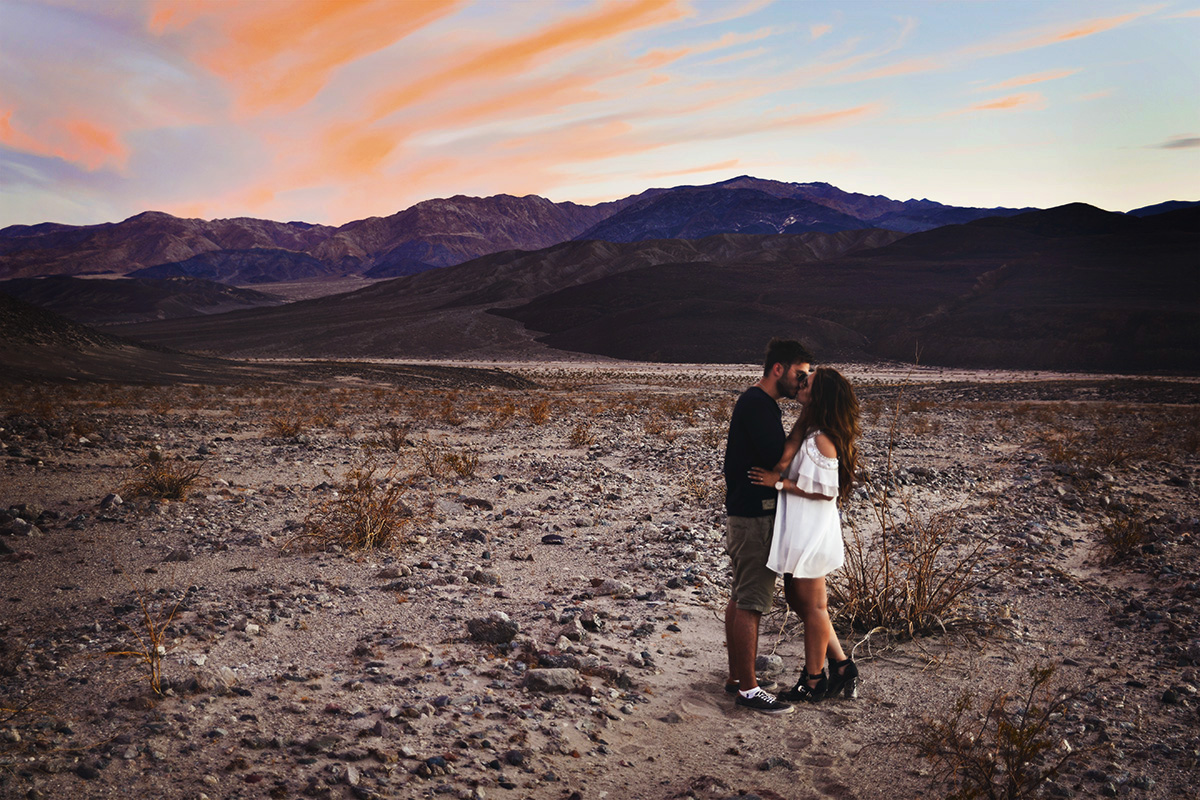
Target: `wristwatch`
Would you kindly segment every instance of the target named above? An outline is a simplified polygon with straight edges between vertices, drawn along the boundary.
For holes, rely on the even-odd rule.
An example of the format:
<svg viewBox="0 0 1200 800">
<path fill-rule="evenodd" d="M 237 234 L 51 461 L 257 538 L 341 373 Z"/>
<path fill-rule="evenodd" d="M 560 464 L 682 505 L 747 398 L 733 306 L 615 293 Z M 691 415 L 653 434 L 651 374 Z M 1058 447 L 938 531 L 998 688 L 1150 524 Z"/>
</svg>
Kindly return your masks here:
<svg viewBox="0 0 1200 800">
<path fill-rule="evenodd" d="M 784 483 L 781 477 L 781 479 L 775 482 L 774 487 L 775 491 L 783 491 L 784 487 Z"/>
</svg>

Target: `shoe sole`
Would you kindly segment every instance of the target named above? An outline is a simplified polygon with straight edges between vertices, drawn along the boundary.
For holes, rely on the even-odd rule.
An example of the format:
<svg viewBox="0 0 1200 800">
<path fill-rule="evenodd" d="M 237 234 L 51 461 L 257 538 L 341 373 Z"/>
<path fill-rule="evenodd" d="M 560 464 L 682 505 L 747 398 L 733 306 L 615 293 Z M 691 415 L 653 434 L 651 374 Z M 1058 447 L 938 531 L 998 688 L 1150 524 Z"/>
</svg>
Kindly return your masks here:
<svg viewBox="0 0 1200 800">
<path fill-rule="evenodd" d="M 785 715 L 793 713 L 795 709 L 791 706 L 781 709 L 763 709 L 736 703 L 737 707 L 763 714 L 775 716 L 781 715 Z"/>
</svg>

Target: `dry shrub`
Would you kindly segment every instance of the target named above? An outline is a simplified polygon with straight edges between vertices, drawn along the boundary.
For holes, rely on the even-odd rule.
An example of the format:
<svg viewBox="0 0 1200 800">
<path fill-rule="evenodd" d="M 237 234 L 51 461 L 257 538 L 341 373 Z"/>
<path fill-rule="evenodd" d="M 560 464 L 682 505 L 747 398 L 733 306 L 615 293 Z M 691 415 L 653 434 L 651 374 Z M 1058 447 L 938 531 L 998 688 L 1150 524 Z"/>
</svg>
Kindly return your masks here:
<svg viewBox="0 0 1200 800">
<path fill-rule="evenodd" d="M 1016 692 L 996 691 L 976 709 L 973 695 L 965 692 L 944 717 L 924 720 L 907 738 L 922 758 L 932 763 L 931 795 L 954 800 L 1013 800 L 1038 796 L 1039 789 L 1063 773 L 1070 762 L 1088 749 L 1072 746 L 1058 728 L 1073 695 L 1056 691 L 1049 684 L 1056 669 L 1052 666 L 1037 666 L 1029 670 L 1029 685 Z"/>
<path fill-rule="evenodd" d="M 1110 563 L 1117 563 L 1126 559 L 1137 549 L 1148 541 L 1148 529 L 1140 514 L 1133 510 L 1131 513 L 1119 515 L 1100 526 L 1100 541 L 1107 553 L 1106 560 Z"/>
<path fill-rule="evenodd" d="M 727 430 L 723 427 L 716 425 L 711 425 L 702 429 L 701 436 L 701 441 L 704 446 L 711 448 L 717 448 L 725 444 L 727 439 Z"/>
<path fill-rule="evenodd" d="M 105 652 L 110 656 L 135 658 L 146 667 L 148 683 L 155 694 L 162 695 L 162 661 L 166 654 L 166 634 L 183 599 L 182 595 L 170 603 L 170 597 L 157 609 L 152 608 L 154 604 L 150 596 L 152 592 L 146 587 L 138 587 L 122 572 L 133 591 L 141 611 L 140 627 L 126 625 L 137 641 L 137 647 L 129 650 L 110 650 Z"/>
<path fill-rule="evenodd" d="M 475 451 L 468 449 L 460 451 L 447 450 L 443 455 L 443 459 L 447 468 L 461 478 L 473 477 L 479 464 L 479 456 Z"/>
<path fill-rule="evenodd" d="M 512 400 L 505 400 L 504 402 L 495 406 L 492 413 L 492 427 L 497 429 L 505 427 L 509 424 L 516 413 L 516 407 Z"/>
<path fill-rule="evenodd" d="M 992 553 L 996 537 L 969 535 L 963 545 L 956 534 L 961 526 L 960 512 L 950 511 L 921 518 L 908 498 L 902 502 L 906 522 L 898 521 L 886 497 L 874 509 L 875 535 L 866 535 L 851 521 L 845 549 L 845 567 L 829 577 L 830 604 L 837 607 L 836 617 L 847 621 L 854 630 L 867 631 L 882 627 L 897 636 L 910 637 L 981 623 L 963 611 L 963 599 L 981 585 L 1010 568 L 1012 559 Z"/>
<path fill-rule="evenodd" d="M 875 530 L 866 535 L 849 517 L 851 533 L 845 544 L 845 567 L 828 578 L 830 604 L 837 607 L 836 617 L 847 621 L 853 629 L 861 631 L 887 630 L 894 635 L 908 637 L 982 623 L 963 610 L 963 600 L 979 586 L 1012 567 L 1012 557 L 992 553 L 996 537 L 965 533 L 962 510 L 951 510 L 927 516 L 919 514 L 910 495 L 898 499 L 904 518 L 899 519 L 888 487 L 893 470 L 893 457 L 902 401 L 898 399 L 889 430 L 888 449 L 881 485 L 874 488 L 871 508 Z"/>
<path fill-rule="evenodd" d="M 723 477 L 716 478 L 693 474 L 688 474 L 682 480 L 682 492 L 685 499 L 689 500 L 702 508 L 708 508 L 721 496 L 724 486 Z"/>
<path fill-rule="evenodd" d="M 409 421 L 392 421 L 376 426 L 377 435 L 367 442 L 368 446 L 378 449 L 398 452 L 410 445 L 408 438 L 413 424 Z"/>
<path fill-rule="evenodd" d="M 588 447 L 594 443 L 595 438 L 586 422 L 580 421 L 574 426 L 569 436 L 569 442 L 572 447 L 579 448 Z"/>
<path fill-rule="evenodd" d="M 655 414 L 642 419 L 642 425 L 644 432 L 648 435 L 655 436 L 668 443 L 672 443 L 682 435 L 682 431 L 671 424 L 671 421 L 664 417 Z"/>
<path fill-rule="evenodd" d="M 416 443 L 417 456 L 422 473 L 434 479 L 440 479 L 446 477 L 446 471 L 445 449 L 442 444 L 427 437 Z"/>
<path fill-rule="evenodd" d="M 147 497 L 152 499 L 173 500 L 185 500 L 191 487 L 202 476 L 202 467 L 199 463 L 186 461 L 178 457 L 164 457 L 159 451 L 149 451 L 144 459 L 133 467 L 133 473 L 120 488 L 120 493 L 128 498 Z"/>
<path fill-rule="evenodd" d="M 550 416 L 551 406 L 549 399 L 545 398 L 541 398 L 527 407 L 527 413 L 528 417 L 533 424 L 539 426 L 547 422 Z"/>
<path fill-rule="evenodd" d="M 268 418 L 267 425 L 268 435 L 275 438 L 295 438 L 302 434 L 312 423 L 311 417 L 304 411 L 294 405 L 277 408 Z"/>
<path fill-rule="evenodd" d="M 440 421 L 448 425 L 456 427 L 460 425 L 464 422 L 464 418 L 459 407 L 459 400 L 457 392 L 453 392 L 442 399 L 438 406 L 436 414 L 436 418 Z"/>
<path fill-rule="evenodd" d="M 377 477 L 380 467 L 370 460 L 349 469 L 334 485 L 335 491 L 332 496 L 317 502 L 307 515 L 300 533 L 284 545 L 285 549 L 293 544 L 323 548 L 335 546 L 350 550 L 392 547 L 407 541 L 406 531 L 415 521 L 413 511 L 402 501 L 410 486 L 406 479 L 399 478 L 396 468 L 389 468 Z"/>
</svg>

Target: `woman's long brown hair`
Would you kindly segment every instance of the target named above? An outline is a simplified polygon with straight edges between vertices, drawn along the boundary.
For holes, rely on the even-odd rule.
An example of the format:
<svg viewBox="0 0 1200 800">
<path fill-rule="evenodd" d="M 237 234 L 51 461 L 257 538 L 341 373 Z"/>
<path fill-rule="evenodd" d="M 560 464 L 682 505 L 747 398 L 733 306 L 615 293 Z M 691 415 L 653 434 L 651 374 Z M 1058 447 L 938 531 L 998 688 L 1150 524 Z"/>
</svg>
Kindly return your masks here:
<svg viewBox="0 0 1200 800">
<path fill-rule="evenodd" d="M 802 431 L 802 442 L 814 429 L 823 433 L 834 443 L 838 458 L 838 496 L 843 501 L 849 496 L 857 466 L 857 449 L 855 443 L 860 433 L 860 407 L 849 381 L 835 370 L 827 367 L 818 367 L 809 378 L 811 389 L 811 400 L 804 407 L 796 424 Z"/>
</svg>

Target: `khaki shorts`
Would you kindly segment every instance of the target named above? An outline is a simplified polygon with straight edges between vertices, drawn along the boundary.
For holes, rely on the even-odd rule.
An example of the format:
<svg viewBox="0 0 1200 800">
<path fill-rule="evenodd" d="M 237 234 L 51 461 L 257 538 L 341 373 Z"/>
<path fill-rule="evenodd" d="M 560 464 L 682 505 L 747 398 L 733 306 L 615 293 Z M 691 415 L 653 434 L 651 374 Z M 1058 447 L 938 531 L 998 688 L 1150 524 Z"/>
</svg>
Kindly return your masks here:
<svg viewBox="0 0 1200 800">
<path fill-rule="evenodd" d="M 766 566 L 769 554 L 774 524 L 774 516 L 752 517 L 729 516 L 727 521 L 726 552 L 732 560 L 733 578 L 731 590 L 732 599 L 737 608 L 766 614 L 771 608 L 774 595 L 776 574 Z"/>
</svg>

